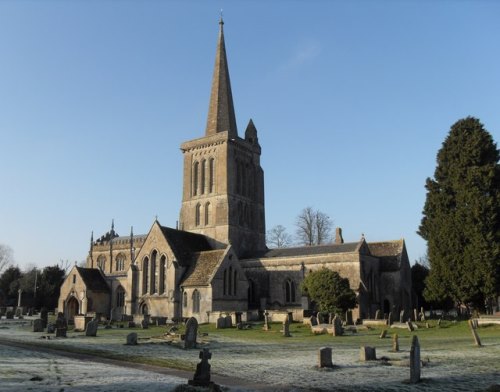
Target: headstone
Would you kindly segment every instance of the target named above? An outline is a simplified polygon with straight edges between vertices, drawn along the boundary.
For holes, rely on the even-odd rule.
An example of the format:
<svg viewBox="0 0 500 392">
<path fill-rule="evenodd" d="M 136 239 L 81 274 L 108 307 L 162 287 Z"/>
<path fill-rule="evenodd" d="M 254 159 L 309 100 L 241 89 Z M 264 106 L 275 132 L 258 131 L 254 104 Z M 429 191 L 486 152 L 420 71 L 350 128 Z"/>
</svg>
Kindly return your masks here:
<svg viewBox="0 0 500 392">
<path fill-rule="evenodd" d="M 475 345 L 480 347 L 481 345 L 482 347 L 481 341 L 479 337 L 472 321 L 472 320 L 468 319 L 470 320 L 468 321 L 470 329 L 474 339 Z"/>
<path fill-rule="evenodd" d="M 404 320 L 405 312 L 403 309 L 400 313 L 400 323 L 404 323 L 405 322 Z"/>
<path fill-rule="evenodd" d="M 12 310 L 8 310 L 6 313 L 6 319 L 13 319 L 14 317 L 14 311 Z"/>
<path fill-rule="evenodd" d="M 388 317 L 388 324 L 389 326 L 392 325 L 393 321 L 393 313 L 391 312 L 389 312 Z"/>
<path fill-rule="evenodd" d="M 414 328 L 412 323 L 409 319 L 409 321 L 407 321 L 407 324 L 406 322 L 409 331 L 412 332 L 414 331 Z"/>
<path fill-rule="evenodd" d="M 394 352 L 398 352 L 399 350 L 399 345 L 398 334 L 393 334 L 392 343 L 392 351 Z"/>
<path fill-rule="evenodd" d="M 420 349 L 417 335 L 413 335 L 412 342 L 410 352 L 410 383 L 416 383 L 420 381 L 421 373 Z"/>
<path fill-rule="evenodd" d="M 381 319 L 381 313 L 380 309 L 377 309 L 375 313 L 375 319 Z"/>
<path fill-rule="evenodd" d="M 429 329 L 430 327 L 430 326 L 429 322 L 426 322 L 426 328 Z"/>
<path fill-rule="evenodd" d="M 48 319 L 48 313 L 47 308 L 43 307 L 42 306 L 40 313 L 40 319 L 42 319 L 43 323 L 43 327 L 45 328 L 47 327 Z"/>
<path fill-rule="evenodd" d="M 56 333 L 56 337 L 66 337 L 67 329 L 67 322 L 62 312 L 59 312 L 56 319 L 55 324 Z"/>
<path fill-rule="evenodd" d="M 186 328 L 184 344 L 184 348 L 187 349 L 196 348 L 198 328 L 198 323 L 196 319 L 197 318 L 192 317 L 187 320 L 186 324 Z"/>
<path fill-rule="evenodd" d="M 93 336 L 93 337 L 97 336 L 98 323 L 98 319 L 94 319 L 89 322 L 88 323 L 85 330 L 85 335 L 88 336 Z"/>
<path fill-rule="evenodd" d="M 318 325 L 318 321 L 316 317 L 315 316 L 311 316 L 310 321 L 311 326 L 316 326 Z"/>
<path fill-rule="evenodd" d="M 383 329 L 379 337 L 380 339 L 384 339 L 386 337 L 387 331 L 385 328 L 384 331 Z"/>
<path fill-rule="evenodd" d="M 149 327 L 149 319 L 145 317 L 141 322 L 141 328 L 144 329 L 148 329 Z"/>
<path fill-rule="evenodd" d="M 422 307 L 421 306 L 420 313 L 421 317 L 420 318 L 421 321 L 426 321 L 424 308 Z"/>
<path fill-rule="evenodd" d="M 132 332 L 134 333 L 129 333 L 127 336 L 126 344 L 129 345 L 136 345 L 138 344 L 138 340 L 137 333 L 136 333 Z"/>
<path fill-rule="evenodd" d="M 346 325 L 353 325 L 353 321 L 352 312 L 353 311 L 349 310 L 347 311 L 346 312 Z"/>
<path fill-rule="evenodd" d="M 221 316 L 222 317 L 217 318 L 216 324 L 216 328 L 219 329 L 225 328 L 225 318 Z"/>
<path fill-rule="evenodd" d="M 194 376 L 192 380 L 188 380 L 188 385 L 204 387 L 210 387 L 214 384 L 210 381 L 211 377 L 210 370 L 211 366 L 208 361 L 212 355 L 209 351 L 210 350 L 205 348 L 200 352 L 199 357 L 202 360 L 197 364 L 196 369 Z M 213 386 L 210 390 L 214 390 Z"/>
<path fill-rule="evenodd" d="M 229 315 L 228 314 L 225 318 L 225 327 L 228 328 L 232 328 L 232 317 Z"/>
<path fill-rule="evenodd" d="M 437 326 L 440 327 L 441 325 L 441 323 L 442 319 L 440 319 L 442 318 L 438 319 Z"/>
<path fill-rule="evenodd" d="M 269 313 L 266 311 L 264 314 L 264 323 L 263 330 L 265 330 L 266 331 L 271 329 L 271 327 L 269 323 Z"/>
<path fill-rule="evenodd" d="M 17 307 L 15 312 L 15 316 L 19 318 L 20 317 L 22 317 L 22 309 L 21 307 Z"/>
<path fill-rule="evenodd" d="M 283 322 L 283 336 L 286 337 L 291 337 L 289 329 L 289 321 L 287 317 Z"/>
<path fill-rule="evenodd" d="M 327 321 L 327 317 L 329 316 L 325 313 L 319 312 L 317 314 L 318 323 L 321 324 L 325 324 Z"/>
<path fill-rule="evenodd" d="M 52 323 L 48 323 L 47 326 L 47 333 L 55 333 L 55 329 L 56 329 L 54 324 Z"/>
<path fill-rule="evenodd" d="M 344 331 L 343 332 L 342 321 L 338 315 L 336 315 L 333 320 L 333 336 L 342 336 Z"/>
<path fill-rule="evenodd" d="M 376 349 L 373 347 L 365 346 L 361 346 L 360 349 L 360 361 L 367 361 L 376 360 Z"/>
<path fill-rule="evenodd" d="M 43 325 L 43 321 L 40 319 L 35 319 L 33 323 L 33 332 L 43 332 L 44 330 Z"/>
<path fill-rule="evenodd" d="M 319 361 L 318 367 L 321 368 L 327 367 L 329 368 L 333 367 L 332 358 L 332 349 L 329 347 L 321 347 L 318 352 L 318 363 Z"/>
</svg>

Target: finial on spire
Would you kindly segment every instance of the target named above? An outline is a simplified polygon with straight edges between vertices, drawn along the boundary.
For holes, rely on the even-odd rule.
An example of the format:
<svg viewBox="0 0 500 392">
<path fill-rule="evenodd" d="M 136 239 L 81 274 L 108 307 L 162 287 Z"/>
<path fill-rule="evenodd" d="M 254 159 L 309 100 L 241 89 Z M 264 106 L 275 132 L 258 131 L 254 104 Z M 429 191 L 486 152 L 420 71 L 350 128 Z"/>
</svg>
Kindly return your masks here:
<svg viewBox="0 0 500 392">
<path fill-rule="evenodd" d="M 111 231 L 114 231 L 114 217 L 112 220 Z"/>
<path fill-rule="evenodd" d="M 223 17 L 223 9 L 221 9 L 220 12 L 220 19 L 219 23 L 221 26 L 221 28 L 224 24 Z"/>
</svg>

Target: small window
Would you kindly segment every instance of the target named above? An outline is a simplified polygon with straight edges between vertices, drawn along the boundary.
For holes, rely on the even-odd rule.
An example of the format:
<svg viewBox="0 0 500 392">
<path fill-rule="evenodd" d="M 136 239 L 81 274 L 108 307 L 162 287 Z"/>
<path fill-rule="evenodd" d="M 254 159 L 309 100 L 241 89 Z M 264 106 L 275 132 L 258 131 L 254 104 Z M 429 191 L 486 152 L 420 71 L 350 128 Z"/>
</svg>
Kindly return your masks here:
<svg viewBox="0 0 500 392">
<path fill-rule="evenodd" d="M 76 282 L 76 274 L 74 274 L 73 277 L 73 284 L 77 283 Z"/>
<path fill-rule="evenodd" d="M 186 308 L 187 308 L 187 301 L 188 299 L 187 292 L 184 292 L 183 295 L 183 307 Z"/>
<path fill-rule="evenodd" d="M 196 226 L 200 226 L 201 214 L 201 205 L 199 204 L 196 205 L 195 218 L 195 224 Z"/>
</svg>

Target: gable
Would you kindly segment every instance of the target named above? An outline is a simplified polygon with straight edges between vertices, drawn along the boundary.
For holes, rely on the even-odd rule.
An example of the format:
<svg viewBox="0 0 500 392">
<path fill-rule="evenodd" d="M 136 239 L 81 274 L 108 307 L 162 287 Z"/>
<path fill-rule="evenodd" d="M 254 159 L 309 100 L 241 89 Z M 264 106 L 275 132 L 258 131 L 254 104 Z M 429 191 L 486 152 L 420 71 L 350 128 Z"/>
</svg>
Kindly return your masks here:
<svg viewBox="0 0 500 392">
<path fill-rule="evenodd" d="M 93 268 L 89 268 L 75 267 L 87 290 L 90 290 L 95 292 L 100 291 L 109 292 L 109 287 L 106 282 L 103 275 L 99 269 Z M 72 273 L 68 277 L 72 278 Z"/>
<path fill-rule="evenodd" d="M 199 252 L 193 255 L 192 259 L 192 263 L 185 276 L 182 286 L 205 286 L 209 285 L 224 257 L 226 250 L 216 250 L 210 251 Z"/>
</svg>

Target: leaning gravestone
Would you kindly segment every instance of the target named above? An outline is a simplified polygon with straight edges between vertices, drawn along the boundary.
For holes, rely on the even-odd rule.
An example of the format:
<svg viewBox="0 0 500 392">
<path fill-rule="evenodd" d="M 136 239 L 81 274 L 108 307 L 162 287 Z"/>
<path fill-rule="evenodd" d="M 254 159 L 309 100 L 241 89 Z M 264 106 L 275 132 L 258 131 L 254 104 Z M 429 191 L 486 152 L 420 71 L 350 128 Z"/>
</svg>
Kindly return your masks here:
<svg viewBox="0 0 500 392">
<path fill-rule="evenodd" d="M 329 347 L 322 347 L 319 349 L 318 356 L 318 363 L 319 361 L 318 367 L 321 368 L 327 367 L 329 368 L 333 367 L 332 358 L 332 349 Z"/>
<path fill-rule="evenodd" d="M 408 322 L 407 320 L 407 326 L 409 331 L 412 332 L 414 331 L 414 327 L 412 322 L 411 321 L 410 319 Z"/>
<path fill-rule="evenodd" d="M 421 375 L 420 347 L 419 344 L 418 339 L 416 335 L 413 335 L 412 342 L 410 352 L 410 383 L 416 383 L 420 381 Z"/>
<path fill-rule="evenodd" d="M 384 331 L 383 329 L 379 337 L 380 339 L 384 339 L 386 337 L 387 331 L 385 328 Z"/>
<path fill-rule="evenodd" d="M 187 349 L 196 348 L 198 327 L 198 323 L 196 319 L 197 318 L 192 317 L 187 320 L 186 324 L 186 328 L 184 344 L 184 348 Z"/>
<path fill-rule="evenodd" d="M 137 345 L 138 343 L 138 338 L 137 333 L 131 333 L 127 335 L 126 345 Z"/>
<path fill-rule="evenodd" d="M 479 347 L 482 346 L 481 341 L 478 334 L 477 333 L 476 329 L 474 328 L 474 324 L 472 320 L 469 320 L 468 323 L 472 334 L 474 339 L 475 345 Z"/>
<path fill-rule="evenodd" d="M 47 327 L 48 319 L 48 313 L 47 308 L 43 307 L 42 306 L 40 313 L 40 319 L 42 319 L 43 323 L 43 328 L 45 328 Z"/>
<path fill-rule="evenodd" d="M 188 385 L 197 386 L 207 388 L 212 391 L 213 390 L 218 390 L 219 388 L 215 386 L 213 382 L 210 381 L 211 377 L 210 371 L 211 367 L 208 361 L 212 355 L 209 351 L 210 350 L 205 348 L 200 352 L 199 357 L 202 360 L 197 364 L 196 369 L 194 376 L 192 380 L 188 380 Z"/>
<path fill-rule="evenodd" d="M 344 331 L 343 332 L 342 322 L 339 316 L 335 315 L 334 319 L 333 320 L 333 336 L 342 336 Z"/>
<path fill-rule="evenodd" d="M 225 328 L 225 318 L 221 316 L 222 317 L 217 318 L 216 324 L 216 328 L 219 329 Z"/>
<path fill-rule="evenodd" d="M 392 345 L 392 351 L 394 352 L 398 352 L 399 350 L 399 345 L 398 334 L 393 334 Z"/>
<path fill-rule="evenodd" d="M 373 347 L 365 346 L 361 346 L 360 349 L 360 361 L 367 361 L 376 360 L 376 349 Z"/>
<path fill-rule="evenodd" d="M 381 317 L 381 313 L 380 309 L 377 309 L 375 313 L 375 319 L 378 319 L 376 320 L 383 318 Z"/>
<path fill-rule="evenodd" d="M 44 330 L 43 325 L 43 321 L 40 319 L 35 319 L 33 323 L 33 332 L 43 332 Z"/>
<path fill-rule="evenodd" d="M 86 327 L 85 331 L 85 335 L 95 337 L 97 334 L 98 324 L 98 320 L 96 319 L 92 319 L 94 320 L 89 321 Z"/>
</svg>

